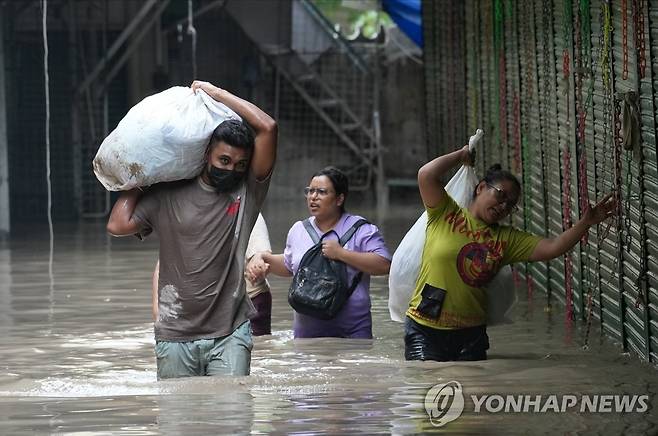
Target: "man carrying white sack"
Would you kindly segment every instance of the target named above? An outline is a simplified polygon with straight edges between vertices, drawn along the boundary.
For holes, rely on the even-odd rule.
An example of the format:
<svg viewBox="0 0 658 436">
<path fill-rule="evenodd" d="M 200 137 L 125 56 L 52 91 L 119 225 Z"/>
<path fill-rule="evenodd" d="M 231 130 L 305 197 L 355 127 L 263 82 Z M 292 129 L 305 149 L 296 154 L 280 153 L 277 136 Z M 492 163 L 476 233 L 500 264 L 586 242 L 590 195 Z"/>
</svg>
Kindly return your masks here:
<svg viewBox="0 0 658 436">
<path fill-rule="evenodd" d="M 204 169 L 196 179 L 155 184 L 144 193 L 138 189 L 124 192 L 113 207 L 107 227 L 108 232 L 115 236 L 137 235 L 146 237 L 152 230 L 159 234 L 160 241 L 159 308 L 155 331 L 158 378 L 165 378 L 210 375 L 249 375 L 252 344 L 249 319 L 256 312 L 245 292 L 243 279 L 244 255 L 251 230 L 256 220 L 268 188 L 275 159 L 277 142 L 277 126 L 273 119 L 253 104 L 207 82 L 195 81 L 191 86 L 193 91 L 202 90 L 240 115 L 244 121 L 228 120 L 221 123 L 214 131 L 208 145 Z"/>
</svg>

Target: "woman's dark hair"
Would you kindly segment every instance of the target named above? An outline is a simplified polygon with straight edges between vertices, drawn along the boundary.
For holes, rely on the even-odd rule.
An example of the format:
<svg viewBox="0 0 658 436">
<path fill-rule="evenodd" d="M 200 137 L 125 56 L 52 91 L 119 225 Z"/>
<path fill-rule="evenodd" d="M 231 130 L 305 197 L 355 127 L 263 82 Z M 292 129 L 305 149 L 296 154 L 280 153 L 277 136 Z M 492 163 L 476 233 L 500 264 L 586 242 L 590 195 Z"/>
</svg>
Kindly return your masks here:
<svg viewBox="0 0 658 436">
<path fill-rule="evenodd" d="M 245 122 L 233 119 L 229 119 L 218 125 L 213 132 L 210 140 L 208 150 L 220 142 L 224 142 L 229 145 L 235 147 L 245 149 L 249 151 L 253 150 L 255 141 L 253 131 Z"/>
<path fill-rule="evenodd" d="M 493 164 L 487 171 L 484 177 L 480 182 L 484 182 L 488 184 L 493 184 L 497 182 L 504 181 L 509 181 L 513 183 L 516 188 L 518 192 L 521 192 L 521 186 L 519 181 L 516 176 L 507 170 L 503 170 L 501 164 Z M 477 197 L 477 185 L 473 193 L 473 198 Z"/>
<path fill-rule="evenodd" d="M 345 212 L 345 204 L 349 189 L 349 184 L 347 176 L 339 169 L 335 167 L 331 166 L 327 166 L 319 171 L 312 175 L 312 179 L 313 178 L 321 176 L 326 176 L 331 182 L 335 191 L 337 196 L 343 193 L 344 197 L 343 205 L 342 203 L 341 207 L 341 211 Z"/>
</svg>

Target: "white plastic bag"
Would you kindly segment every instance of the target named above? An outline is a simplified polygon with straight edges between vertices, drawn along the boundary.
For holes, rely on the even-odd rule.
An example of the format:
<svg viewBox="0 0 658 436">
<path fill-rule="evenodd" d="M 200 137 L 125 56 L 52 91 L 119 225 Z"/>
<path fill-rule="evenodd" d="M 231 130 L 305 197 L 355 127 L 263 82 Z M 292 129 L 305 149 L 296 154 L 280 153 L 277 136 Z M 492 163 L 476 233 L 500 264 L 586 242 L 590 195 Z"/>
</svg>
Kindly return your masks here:
<svg viewBox="0 0 658 436">
<path fill-rule="evenodd" d="M 407 233 L 393 255 L 389 276 L 389 310 L 392 321 L 404 322 L 406 312 L 414 291 L 419 272 L 425 240 L 427 221 L 427 213 L 423 212 L 416 222 Z M 504 266 L 487 287 L 487 295 L 491 296 L 488 301 L 488 325 L 492 325 L 511 322 L 506 316 L 516 300 L 516 296 L 512 281 L 511 270 L 510 266 Z M 468 207 L 472 200 L 473 192 L 479 181 L 473 166 L 462 166 L 446 185 L 445 190 L 456 202 L 462 208 Z M 469 150 L 472 150 L 483 135 L 483 131 L 479 128 L 469 141 Z"/>
<path fill-rule="evenodd" d="M 97 178 L 107 190 L 116 191 L 151 185 L 155 183 L 192 178 L 199 174 L 204 160 L 204 152 L 213 131 L 220 123 L 228 119 L 241 119 L 238 115 L 223 104 L 216 101 L 200 90 L 195 94 L 189 87 L 173 87 L 162 92 L 145 98 L 131 109 L 102 143 L 93 161 L 93 168 Z"/>
<path fill-rule="evenodd" d="M 389 299 L 388 304 L 391 319 L 398 322 L 404 322 L 405 314 L 407 310 L 414 291 L 420 268 L 420 263 L 424 246 L 427 223 L 427 213 L 423 212 L 412 227 L 408 231 L 393 254 L 389 275 Z"/>
<path fill-rule="evenodd" d="M 487 325 L 491 326 L 496 325 L 513 323 L 510 313 L 517 301 L 516 293 L 513 280 L 512 269 L 509 265 L 504 265 L 486 287 L 487 297 Z"/>
</svg>

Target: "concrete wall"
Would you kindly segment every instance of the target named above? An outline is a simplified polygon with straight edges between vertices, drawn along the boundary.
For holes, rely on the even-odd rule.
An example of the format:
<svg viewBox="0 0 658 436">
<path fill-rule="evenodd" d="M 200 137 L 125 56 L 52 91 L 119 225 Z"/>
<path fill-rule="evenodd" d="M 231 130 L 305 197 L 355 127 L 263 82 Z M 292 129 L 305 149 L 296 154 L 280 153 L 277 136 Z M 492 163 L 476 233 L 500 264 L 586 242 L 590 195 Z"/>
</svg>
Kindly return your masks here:
<svg viewBox="0 0 658 436">
<path fill-rule="evenodd" d="M 418 168 L 429 160 L 425 137 L 425 111 L 423 75 L 423 66 L 415 63 L 410 60 L 400 59 L 391 63 L 382 65 L 381 70 L 382 77 L 381 84 L 381 92 L 382 142 L 385 149 L 385 169 L 387 178 L 415 179 Z"/>
</svg>

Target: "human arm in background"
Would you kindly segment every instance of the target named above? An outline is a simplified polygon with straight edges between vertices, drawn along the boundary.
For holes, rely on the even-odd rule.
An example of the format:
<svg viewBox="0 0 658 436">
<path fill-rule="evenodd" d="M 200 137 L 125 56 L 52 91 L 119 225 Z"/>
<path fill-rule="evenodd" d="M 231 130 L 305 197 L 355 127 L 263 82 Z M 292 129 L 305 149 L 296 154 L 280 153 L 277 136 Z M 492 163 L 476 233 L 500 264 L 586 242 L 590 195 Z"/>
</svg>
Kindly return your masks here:
<svg viewBox="0 0 658 436">
<path fill-rule="evenodd" d="M 245 277 L 253 286 L 263 280 L 267 274 L 267 268 L 260 256 L 255 256 L 259 253 L 271 253 L 271 245 L 268 228 L 263 216 L 259 213 L 249 238 L 245 255 L 246 260 L 245 273 Z"/>
</svg>

